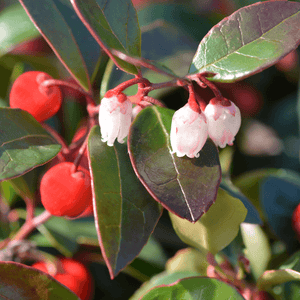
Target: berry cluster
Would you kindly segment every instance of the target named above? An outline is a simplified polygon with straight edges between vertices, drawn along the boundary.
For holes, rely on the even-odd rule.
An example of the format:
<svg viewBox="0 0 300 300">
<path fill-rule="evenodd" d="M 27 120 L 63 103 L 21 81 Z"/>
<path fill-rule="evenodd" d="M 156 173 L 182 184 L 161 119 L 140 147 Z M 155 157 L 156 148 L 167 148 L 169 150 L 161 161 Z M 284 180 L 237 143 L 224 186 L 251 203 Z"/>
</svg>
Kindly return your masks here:
<svg viewBox="0 0 300 300">
<path fill-rule="evenodd" d="M 86 148 L 81 158 L 78 166 L 74 162 L 78 155 L 78 150 L 73 152 L 65 149 L 68 155 L 55 159 L 50 168 L 44 175 L 41 181 L 40 188 L 41 202 L 47 211 L 56 216 L 77 217 L 89 216 L 93 213 L 91 181 L 88 163 L 87 152 Z M 30 71 L 23 74 L 17 78 L 12 87 L 10 94 L 10 107 L 22 109 L 30 113 L 37 121 L 42 122 L 48 119 L 57 113 L 62 103 L 62 93 L 59 87 L 53 82 L 53 78 L 49 75 L 43 72 L 35 71 Z M 81 130 L 74 135 L 72 143 L 76 143 L 87 134 L 87 130 Z"/>
</svg>

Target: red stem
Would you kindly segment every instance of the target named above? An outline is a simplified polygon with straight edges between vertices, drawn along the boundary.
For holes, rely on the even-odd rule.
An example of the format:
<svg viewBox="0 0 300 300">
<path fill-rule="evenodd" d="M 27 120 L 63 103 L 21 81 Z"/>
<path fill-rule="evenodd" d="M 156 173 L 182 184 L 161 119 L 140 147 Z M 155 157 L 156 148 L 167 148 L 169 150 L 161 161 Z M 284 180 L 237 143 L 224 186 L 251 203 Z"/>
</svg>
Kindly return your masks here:
<svg viewBox="0 0 300 300">
<path fill-rule="evenodd" d="M 115 49 L 111 49 L 112 54 L 123 60 L 127 61 L 127 62 L 136 66 L 143 67 L 147 68 L 156 72 L 159 73 L 163 74 L 175 79 L 180 79 L 180 78 L 174 75 L 162 70 L 158 68 L 154 65 L 148 60 L 141 58 L 137 58 L 131 57 Z"/>
<path fill-rule="evenodd" d="M 188 87 L 189 92 L 189 96 L 188 103 L 191 109 L 195 111 L 196 112 L 200 113 L 201 112 L 200 109 L 198 102 L 197 103 L 195 92 L 192 84 L 191 83 Z"/>
<path fill-rule="evenodd" d="M 47 79 L 41 83 L 41 85 L 46 87 L 53 86 L 63 86 L 71 88 L 79 92 L 85 96 L 88 103 L 95 103 L 94 99 L 93 99 L 89 93 L 85 92 L 82 88 L 75 84 L 61 80 L 55 79 Z"/>
<path fill-rule="evenodd" d="M 44 223 L 52 216 L 46 209 L 43 213 L 36 217 L 31 220 L 26 221 L 24 224 L 13 238 L 12 241 L 21 240 L 25 239 L 35 228 Z"/>
<path fill-rule="evenodd" d="M 50 126 L 44 123 L 41 124 L 44 129 L 49 132 L 52 137 L 60 144 L 61 144 L 62 148 L 61 152 L 65 154 L 69 152 L 68 146 L 67 145 L 61 136 Z"/>
</svg>

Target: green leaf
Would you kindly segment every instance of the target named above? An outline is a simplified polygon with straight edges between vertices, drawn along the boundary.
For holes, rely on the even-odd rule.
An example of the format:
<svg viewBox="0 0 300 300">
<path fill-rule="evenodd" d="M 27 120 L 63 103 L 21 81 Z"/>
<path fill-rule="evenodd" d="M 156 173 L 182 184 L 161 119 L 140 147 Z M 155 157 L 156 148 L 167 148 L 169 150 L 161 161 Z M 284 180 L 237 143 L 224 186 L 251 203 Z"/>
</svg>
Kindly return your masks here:
<svg viewBox="0 0 300 300">
<path fill-rule="evenodd" d="M 44 164 L 54 157 L 61 150 L 61 145 L 57 144 L 53 139 L 30 114 L 19 109 L 0 108 L 0 145 L 0 181 L 19 176 L 27 172 L 36 167 Z"/>
<path fill-rule="evenodd" d="M 171 273 L 167 272 L 163 272 L 151 278 L 151 280 L 142 285 L 134 294 L 130 299 L 131 300 L 139 300 L 139 299 L 153 288 L 162 285 L 172 284 L 180 279 L 188 277 L 202 275 L 197 272 L 179 272 Z"/>
<path fill-rule="evenodd" d="M 287 282 L 294 281 L 300 281 L 300 273 L 296 271 L 290 269 L 286 269 L 284 270 L 269 270 L 264 272 L 262 276 L 258 279 L 257 283 L 257 287 L 262 290 L 266 290 L 271 287 L 280 284 Z"/>
<path fill-rule="evenodd" d="M 244 299 L 238 291 L 233 287 L 217 279 L 208 278 L 202 277 L 193 277 L 191 278 L 185 278 L 180 280 L 174 284 L 167 286 L 162 286 L 154 288 L 142 297 L 141 296 L 141 300 L 154 300 L 152 299 L 161 300 L 175 299 L 196 300 L 210 300 L 229 299 L 242 300 Z"/>
<path fill-rule="evenodd" d="M 78 15 L 82 15 L 85 20 L 85 24 L 94 37 L 102 41 L 106 47 L 118 50 L 130 56 L 139 57 L 141 56 L 141 35 L 137 17 L 137 13 L 130 0 L 125 0 L 121 1 L 117 0 L 112 0 L 108 1 L 104 0 L 71 0 L 71 2 L 74 7 Z M 128 72 L 133 74 L 137 74 L 137 68 L 123 60 L 117 58 L 117 63 Z"/>
<path fill-rule="evenodd" d="M 161 214 L 161 209 L 158 203 L 153 200 L 136 177 L 130 162 L 126 145 L 115 142 L 114 146 L 110 147 L 101 141 L 100 129 L 99 126 L 94 126 L 90 132 L 88 146 L 92 171 L 92 177 L 94 189 L 95 204 L 95 218 L 99 241 L 102 253 L 110 273 L 112 279 L 137 256 L 147 242 Z"/>
<path fill-rule="evenodd" d="M 294 281 L 300 281 L 300 251 L 298 251 L 292 256 L 283 264 L 280 266 L 279 270 L 269 270 L 264 272 L 260 277 L 257 282 L 257 285 L 259 289 L 265 290 L 273 286 L 287 282 Z"/>
<path fill-rule="evenodd" d="M 245 7 L 235 12 L 229 17 L 224 19 L 210 30 L 201 42 L 195 55 L 193 61 L 190 71 L 191 73 L 198 72 L 196 73 L 208 72 L 217 74 L 210 80 L 224 82 L 231 82 L 243 79 L 263 70 L 274 64 L 298 46 L 300 39 L 300 3 L 285 1 L 267 1 Z"/>
<path fill-rule="evenodd" d="M 245 252 L 246 256 L 250 262 L 251 271 L 257 280 L 263 273 L 266 269 L 269 262 L 271 258 L 271 249 L 269 243 L 268 238 L 264 232 L 259 225 L 254 224 L 243 223 L 241 226 L 241 232 L 246 249 Z"/>
<path fill-rule="evenodd" d="M 64 285 L 59 282 L 49 275 L 34 268 L 23 265 L 23 264 L 11 262 L 0 262 L 0 299 L 6 299 L 17 300 L 26 299 L 39 300 L 43 299 L 54 300 L 78 300 L 79 298 Z"/>
<path fill-rule="evenodd" d="M 167 261 L 166 266 L 166 270 L 169 272 L 197 272 L 203 276 L 207 276 L 207 268 L 209 265 L 205 254 L 198 250 L 193 248 L 186 248 L 178 251 L 172 258 Z"/>
<path fill-rule="evenodd" d="M 130 159 L 138 177 L 147 189 L 151 195 L 167 209 L 175 214 L 192 222 L 196 222 L 209 208 L 215 201 L 217 191 L 220 181 L 221 172 L 219 162 L 217 148 L 211 140 L 207 141 L 204 147 L 200 152 L 200 157 L 191 159 L 186 157 L 179 158 L 176 154 L 171 154 L 171 149 L 169 139 L 169 135 L 172 117 L 175 111 L 168 109 L 154 106 L 147 108 L 140 112 L 133 122 L 131 128 L 128 139 Z"/>
<path fill-rule="evenodd" d="M 222 183 L 221 181 L 220 188 L 221 188 L 225 191 L 231 196 L 239 199 L 245 206 L 248 212 L 246 218 L 244 222 L 254 224 L 258 224 L 262 225 L 262 221 L 259 216 L 258 212 L 254 206 L 243 194 L 236 186 L 234 186 L 229 176 L 223 176 L 222 179 Z"/>
<path fill-rule="evenodd" d="M 81 85 L 85 90 L 90 90 L 91 88 L 90 78 L 94 72 L 100 53 L 100 48 L 93 38 L 79 19 L 73 9 L 69 1 L 65 0 L 46 0 L 41 2 L 37 2 L 29 0 L 19 0 L 35 25 L 54 51 L 55 53 L 62 63 L 70 73 Z"/>
<path fill-rule="evenodd" d="M 231 243 L 238 233 L 240 224 L 243 222 L 247 214 L 247 211 L 243 204 L 239 199 L 232 197 L 221 189 L 219 189 L 216 201 L 212 206 L 207 213 L 202 216 L 200 220 L 193 224 L 170 213 L 170 217 L 175 231 L 181 240 L 187 244 L 196 248 L 205 253 L 207 251 L 215 254 Z"/>
<path fill-rule="evenodd" d="M 1 12 L 0 17 L 0 29 L 1 27 L 0 36 L 0 56 L 4 55 L 21 42 L 35 38 L 39 36 L 39 32 L 32 23 L 28 16 L 24 10 L 21 5 L 17 4 L 16 5 L 12 5 L 6 8 Z"/>
</svg>

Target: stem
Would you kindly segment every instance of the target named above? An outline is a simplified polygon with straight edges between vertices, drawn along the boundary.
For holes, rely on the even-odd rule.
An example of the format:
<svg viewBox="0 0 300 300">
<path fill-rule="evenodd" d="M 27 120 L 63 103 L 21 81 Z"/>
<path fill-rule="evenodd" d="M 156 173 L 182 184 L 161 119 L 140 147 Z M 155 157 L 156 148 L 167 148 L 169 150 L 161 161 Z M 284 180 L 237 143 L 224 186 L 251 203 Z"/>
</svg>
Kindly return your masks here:
<svg viewBox="0 0 300 300">
<path fill-rule="evenodd" d="M 222 100 L 223 98 L 222 94 L 221 93 L 217 87 L 210 81 L 207 78 L 200 74 L 198 74 L 198 77 L 200 80 L 202 82 L 211 89 L 217 99 Z"/>
<path fill-rule="evenodd" d="M 87 147 L 88 137 L 88 135 L 87 135 L 84 142 L 80 148 L 76 157 L 73 163 L 73 168 L 72 172 L 74 172 L 74 174 L 77 170 L 82 157 Z"/>
<path fill-rule="evenodd" d="M 31 220 L 26 220 L 26 222 L 24 224 L 16 234 L 12 240 L 12 241 L 21 240 L 25 239 L 35 228 L 44 223 L 52 216 L 46 209 L 43 213 L 36 217 Z"/>
<path fill-rule="evenodd" d="M 44 123 L 41 124 L 44 129 L 49 132 L 52 137 L 60 144 L 61 144 L 62 148 L 61 152 L 64 154 L 68 153 L 69 151 L 68 147 L 63 138 L 50 126 Z"/>
<path fill-rule="evenodd" d="M 71 88 L 79 92 L 85 96 L 87 100 L 88 103 L 94 103 L 94 100 L 89 93 L 85 92 L 82 88 L 75 84 L 61 80 L 55 79 L 47 79 L 40 84 L 45 87 L 56 86 L 63 86 Z"/>
<path fill-rule="evenodd" d="M 108 91 L 105 95 L 108 98 L 113 96 L 117 94 L 117 95 L 121 93 L 126 89 L 131 86 L 135 84 L 141 83 L 150 86 L 148 85 L 152 85 L 151 84 L 147 79 L 139 77 L 129 80 L 124 82 L 120 84 L 116 87 L 115 88 Z"/>
<path fill-rule="evenodd" d="M 198 102 L 197 103 L 195 92 L 192 84 L 191 83 L 188 87 L 189 92 L 189 96 L 188 103 L 191 109 L 195 111 L 196 112 L 200 113 L 201 112 L 200 109 Z"/>
<path fill-rule="evenodd" d="M 115 49 L 111 49 L 111 51 L 114 55 L 123 60 L 126 60 L 127 62 L 136 66 L 143 67 L 147 68 L 156 72 L 159 73 L 163 74 L 175 79 L 180 79 L 180 78 L 174 75 L 162 70 L 158 68 L 154 65 L 148 60 L 140 58 L 134 58 L 127 55 Z"/>
</svg>

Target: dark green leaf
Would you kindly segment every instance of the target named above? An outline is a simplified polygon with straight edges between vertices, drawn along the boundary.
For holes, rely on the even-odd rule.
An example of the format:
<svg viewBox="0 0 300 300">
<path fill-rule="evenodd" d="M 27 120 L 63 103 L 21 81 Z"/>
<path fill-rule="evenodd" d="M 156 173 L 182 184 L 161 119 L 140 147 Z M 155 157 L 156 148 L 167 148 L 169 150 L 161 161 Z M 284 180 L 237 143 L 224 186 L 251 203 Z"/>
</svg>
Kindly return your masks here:
<svg viewBox="0 0 300 300">
<path fill-rule="evenodd" d="M 82 23 L 78 18 L 69 1 L 65 0 L 46 0 L 38 3 L 34 1 L 26 0 L 19 0 L 32 20 L 54 51 L 55 53 L 67 69 L 87 91 L 91 88 L 90 78 L 94 72 L 97 60 L 100 54 L 100 48 L 93 38 Z"/>
<path fill-rule="evenodd" d="M 175 154 L 171 154 L 171 149 L 169 139 L 169 134 L 171 126 L 171 122 L 174 111 L 164 108 L 154 106 L 145 109 L 138 115 L 132 124 L 128 139 L 130 158 L 138 177 L 152 196 L 166 208 L 180 217 L 195 222 L 204 214 L 215 201 L 217 192 L 219 186 L 221 173 L 218 156 L 218 152 L 216 147 L 212 141 L 208 140 L 200 153 L 200 157 L 191 159 L 186 157 L 180 158 Z"/>
<path fill-rule="evenodd" d="M 73 6 L 77 8 L 80 13 L 84 18 L 87 24 L 90 28 L 87 27 L 93 35 L 103 42 L 106 47 L 118 50 L 130 56 L 139 57 L 141 54 L 141 35 L 136 12 L 130 0 L 121 1 L 117 0 L 112 0 L 108 1 L 104 0 L 71 0 Z M 136 67 L 118 58 L 117 60 L 120 66 L 130 73 L 137 74 L 137 70 Z"/>
<path fill-rule="evenodd" d="M 39 36 L 39 32 L 32 23 L 24 10 L 21 5 L 17 4 L 18 5 L 13 5 L 8 7 L 1 12 L 0 17 L 0 29 L 1 27 L 0 36 L 0 57 L 9 51 L 13 48 L 13 47 L 22 42 Z"/>
<path fill-rule="evenodd" d="M 267 2 L 258 3 L 242 8 L 223 20 L 211 29 L 201 42 L 199 46 L 191 67 L 190 72 L 206 72 L 217 73 L 212 79 L 213 81 L 231 82 L 245 78 L 263 70 L 267 68 L 275 63 L 297 47 L 300 41 L 300 3 L 285 1 L 265 1 Z"/>
<path fill-rule="evenodd" d="M 34 268 L 26 266 L 22 264 L 11 262 L 0 262 L 0 299 L 21 300 L 40 300 L 44 299 L 51 300 L 78 300 L 79 298 L 65 286 L 60 283 L 49 275 Z"/>
<path fill-rule="evenodd" d="M 217 279 L 208 278 L 202 277 L 193 277 L 189 278 L 185 278 L 180 280 L 176 283 L 168 286 L 163 286 L 157 287 L 151 290 L 140 299 L 143 300 L 154 300 L 152 299 L 161 300 L 175 299 L 196 300 L 210 300 L 229 299 L 242 300 L 244 299 L 238 291 L 233 287 Z"/>
<path fill-rule="evenodd" d="M 0 160 L 0 181 L 19 176 L 40 165 L 44 164 L 54 157 L 61 150 L 61 145 L 57 144 L 53 139 L 29 113 L 18 109 L 0 108 Z"/>
<path fill-rule="evenodd" d="M 115 142 L 114 146 L 110 147 L 101 141 L 100 129 L 99 126 L 94 126 L 91 131 L 88 144 L 92 173 L 96 211 L 95 216 L 96 226 L 101 249 L 110 273 L 112 279 L 127 265 L 136 257 L 147 242 L 161 214 L 161 209 L 158 203 L 153 200 L 139 181 L 136 176 L 131 165 L 126 145 Z"/>
<path fill-rule="evenodd" d="M 216 201 L 212 206 L 207 213 L 206 213 L 194 224 L 189 222 L 170 213 L 170 217 L 175 231 L 181 240 L 187 244 L 196 248 L 205 253 L 209 252 L 216 254 L 231 243 L 239 232 L 240 225 L 244 220 L 247 214 L 247 211 L 242 202 L 238 199 L 231 196 L 221 189 L 219 189 Z"/>
</svg>

